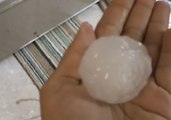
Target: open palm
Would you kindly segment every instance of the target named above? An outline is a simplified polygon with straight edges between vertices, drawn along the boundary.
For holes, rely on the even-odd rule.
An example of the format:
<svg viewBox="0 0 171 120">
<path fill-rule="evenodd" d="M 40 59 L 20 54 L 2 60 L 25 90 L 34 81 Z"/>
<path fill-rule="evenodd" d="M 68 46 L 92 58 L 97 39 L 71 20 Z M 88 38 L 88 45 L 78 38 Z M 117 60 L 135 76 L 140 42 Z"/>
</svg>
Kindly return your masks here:
<svg viewBox="0 0 171 120">
<path fill-rule="evenodd" d="M 51 77 L 41 91 L 41 102 L 42 120 L 171 120 L 171 30 L 167 30 L 170 11 L 168 4 L 164 2 L 155 2 L 155 0 L 113 0 L 111 4 L 106 11 L 103 17 L 99 23 L 95 32 L 95 34 L 91 26 L 86 23 L 83 24 L 74 41 L 66 53 L 62 61 L 57 70 L 53 73 Z M 152 58 L 153 64 L 153 73 L 149 79 L 149 83 L 147 85 L 135 99 L 129 102 L 121 104 L 112 105 L 98 101 L 89 96 L 89 95 L 81 82 L 80 77 L 78 73 L 78 68 L 80 64 L 81 59 L 84 53 L 87 48 L 95 39 L 99 37 L 113 35 L 113 34 L 120 35 L 126 35 L 144 43 L 146 46 Z"/>
</svg>

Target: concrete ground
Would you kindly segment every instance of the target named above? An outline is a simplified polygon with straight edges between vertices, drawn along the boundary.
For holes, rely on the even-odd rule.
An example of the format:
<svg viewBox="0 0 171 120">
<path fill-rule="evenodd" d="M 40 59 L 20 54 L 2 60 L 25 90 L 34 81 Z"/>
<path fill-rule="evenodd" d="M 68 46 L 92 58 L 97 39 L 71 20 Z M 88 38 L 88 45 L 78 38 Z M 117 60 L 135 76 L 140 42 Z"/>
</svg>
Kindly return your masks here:
<svg viewBox="0 0 171 120">
<path fill-rule="evenodd" d="M 37 89 L 23 69 L 16 59 L 12 56 L 10 56 L 10 57 L 0 63 L 0 120 L 41 120 L 40 116 L 39 103 L 39 93 Z"/>
</svg>

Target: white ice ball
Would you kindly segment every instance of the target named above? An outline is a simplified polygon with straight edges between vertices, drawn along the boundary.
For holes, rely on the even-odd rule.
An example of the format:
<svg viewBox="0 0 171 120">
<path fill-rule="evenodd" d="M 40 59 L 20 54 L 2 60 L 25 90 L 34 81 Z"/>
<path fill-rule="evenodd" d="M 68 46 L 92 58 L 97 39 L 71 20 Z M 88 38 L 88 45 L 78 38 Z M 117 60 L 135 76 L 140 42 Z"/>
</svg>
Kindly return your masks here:
<svg viewBox="0 0 171 120">
<path fill-rule="evenodd" d="M 152 71 L 151 59 L 144 45 L 128 37 L 124 36 L 123 37 L 117 36 L 111 36 L 109 37 L 104 37 L 99 39 L 92 43 L 85 53 L 81 62 L 80 69 L 79 67 L 79 72 L 83 82 L 83 84 L 86 88 L 89 94 L 93 97 L 99 100 L 112 104 L 121 103 L 129 101 L 136 97 L 145 86 Z"/>
</svg>

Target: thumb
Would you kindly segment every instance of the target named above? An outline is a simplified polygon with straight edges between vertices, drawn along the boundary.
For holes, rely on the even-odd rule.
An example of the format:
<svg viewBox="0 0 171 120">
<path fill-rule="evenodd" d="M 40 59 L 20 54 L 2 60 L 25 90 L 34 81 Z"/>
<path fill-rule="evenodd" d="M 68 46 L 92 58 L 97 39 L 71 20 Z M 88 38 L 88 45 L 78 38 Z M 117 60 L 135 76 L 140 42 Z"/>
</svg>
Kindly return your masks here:
<svg viewBox="0 0 171 120">
<path fill-rule="evenodd" d="M 86 50 L 93 41 L 95 41 L 95 34 L 92 27 L 89 23 L 86 22 L 82 24 L 80 29 L 77 34 L 73 42 L 68 49 L 65 54 L 58 68 L 51 77 L 55 79 L 57 75 L 58 76 L 65 77 L 69 77 L 73 79 L 73 78 L 79 80 L 80 78 L 79 74 L 78 73 L 78 69 L 82 58 Z"/>
</svg>

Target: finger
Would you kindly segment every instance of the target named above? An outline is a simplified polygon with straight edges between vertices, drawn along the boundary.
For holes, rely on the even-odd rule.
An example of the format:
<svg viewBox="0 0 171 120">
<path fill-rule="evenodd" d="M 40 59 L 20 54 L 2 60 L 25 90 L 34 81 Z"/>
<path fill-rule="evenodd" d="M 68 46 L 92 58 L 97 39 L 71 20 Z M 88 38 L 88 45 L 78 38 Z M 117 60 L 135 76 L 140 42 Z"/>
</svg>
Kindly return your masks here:
<svg viewBox="0 0 171 120">
<path fill-rule="evenodd" d="M 134 0 L 113 0 L 111 4 L 110 4 L 108 8 L 105 12 L 102 18 L 97 26 L 96 31 L 96 35 L 97 37 L 113 35 L 114 34 L 120 34 L 122 31 L 124 24 L 131 9 L 134 3 Z"/>
<path fill-rule="evenodd" d="M 167 119 L 168 120 L 170 120 L 171 118 L 171 97 L 168 92 L 167 92 L 163 89 L 162 88 L 157 86 L 156 83 L 155 83 L 153 78 L 151 78 L 150 82 L 148 84 L 142 91 L 139 95 L 133 102 L 135 104 L 139 106 L 145 110 L 149 112 L 151 112 L 159 115 Z"/>
<path fill-rule="evenodd" d="M 130 103 L 123 104 L 123 107 L 122 107 L 125 112 L 129 117 L 131 120 L 166 120 L 165 118 L 159 115 L 152 112 L 147 111 L 139 106 L 134 104 L 130 102 Z"/>
<path fill-rule="evenodd" d="M 163 34 L 168 28 L 169 18 L 170 12 L 170 8 L 168 4 L 166 2 L 158 1 L 155 5 L 154 9 L 150 22 L 149 21 L 149 26 L 147 32 L 144 43 L 147 48 L 149 53 L 152 58 L 153 69 L 154 67 L 155 69 L 156 64 L 157 64 L 160 51 L 161 47 L 161 43 Z"/>
<path fill-rule="evenodd" d="M 136 40 L 141 41 L 143 40 L 143 37 L 145 33 L 146 29 L 147 26 L 153 9 L 155 2 L 155 0 L 137 0 L 128 19 L 126 23 L 123 31 L 123 35 L 126 35 Z"/>
<path fill-rule="evenodd" d="M 79 66 L 83 55 L 88 46 L 96 39 L 95 36 L 92 26 L 91 27 L 88 23 L 84 23 L 81 27 L 78 33 L 75 38 L 75 39 L 71 45 L 68 49 L 64 56 L 64 57 L 61 62 L 56 71 L 51 77 L 51 79 L 55 79 L 56 77 L 57 76 L 68 77 L 76 79 L 80 79 L 80 77 L 78 73 L 78 68 Z"/>
<path fill-rule="evenodd" d="M 166 90 L 171 94 L 171 30 L 168 30 L 165 34 L 163 40 L 163 44 L 160 57 L 159 63 L 157 67 L 156 76 L 156 80 L 158 84 L 159 85 Z"/>
</svg>

